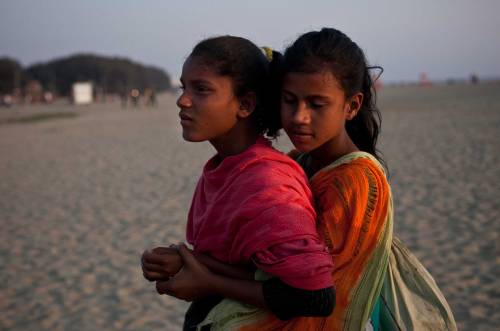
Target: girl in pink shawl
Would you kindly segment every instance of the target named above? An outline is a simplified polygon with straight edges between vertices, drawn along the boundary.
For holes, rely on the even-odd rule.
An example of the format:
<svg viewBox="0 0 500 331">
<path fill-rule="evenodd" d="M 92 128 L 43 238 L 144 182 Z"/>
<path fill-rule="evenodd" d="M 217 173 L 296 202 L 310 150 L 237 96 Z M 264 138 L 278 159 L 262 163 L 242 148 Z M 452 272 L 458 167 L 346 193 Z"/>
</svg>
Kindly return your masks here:
<svg viewBox="0 0 500 331">
<path fill-rule="evenodd" d="M 209 141 L 218 153 L 206 163 L 195 191 L 188 217 L 187 238 L 197 259 L 213 272 L 210 281 L 213 286 L 209 294 L 194 290 L 191 283 L 201 281 L 189 278 L 193 274 L 184 268 L 175 249 L 161 248 L 146 251 L 142 258 L 142 267 L 145 278 L 155 282 L 158 293 L 171 295 L 193 302 L 186 315 L 184 330 L 194 329 L 211 308 L 224 297 L 270 309 L 279 319 L 288 319 L 297 316 L 326 316 L 331 313 L 335 301 L 331 281 L 332 263 L 330 255 L 317 234 L 312 196 L 303 170 L 287 156 L 275 150 L 264 136 L 275 137 L 280 127 L 275 96 L 273 74 L 272 52 L 265 54 L 251 42 L 243 38 L 224 36 L 204 40 L 197 45 L 184 63 L 181 79 L 183 91 L 177 102 L 184 139 L 191 142 Z M 273 277 L 261 282 L 252 281 L 256 268 Z M 248 286 L 243 286 L 232 278 L 248 279 Z M 191 290 L 182 292 L 183 284 Z"/>
</svg>

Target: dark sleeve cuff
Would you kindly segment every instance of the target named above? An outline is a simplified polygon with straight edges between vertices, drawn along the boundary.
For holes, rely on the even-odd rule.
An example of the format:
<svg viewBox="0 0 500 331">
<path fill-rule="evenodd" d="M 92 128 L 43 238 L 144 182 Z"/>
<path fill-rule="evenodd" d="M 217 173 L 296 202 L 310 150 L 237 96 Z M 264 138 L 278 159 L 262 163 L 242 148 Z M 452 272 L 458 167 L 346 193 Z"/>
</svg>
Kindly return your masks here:
<svg viewBox="0 0 500 331">
<path fill-rule="evenodd" d="M 327 316 L 331 314 L 335 305 L 335 291 L 332 287 L 316 290 L 307 290 L 295 288 L 288 285 L 283 282 L 278 278 L 271 278 L 263 283 L 263 292 L 266 303 L 270 311 L 274 314 L 281 320 L 288 320 L 295 317 L 301 316 L 320 317 Z"/>
</svg>

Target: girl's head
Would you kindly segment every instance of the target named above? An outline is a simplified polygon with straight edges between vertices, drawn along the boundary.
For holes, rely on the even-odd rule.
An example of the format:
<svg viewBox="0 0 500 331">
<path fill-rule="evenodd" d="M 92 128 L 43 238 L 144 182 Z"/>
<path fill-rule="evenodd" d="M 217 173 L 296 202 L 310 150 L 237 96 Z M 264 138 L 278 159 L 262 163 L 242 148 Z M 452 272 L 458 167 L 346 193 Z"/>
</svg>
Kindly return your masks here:
<svg viewBox="0 0 500 331">
<path fill-rule="evenodd" d="M 181 82 L 184 90 L 177 103 L 181 109 L 180 114 L 184 139 L 191 141 L 216 140 L 220 137 L 234 136 L 245 130 L 274 137 L 280 127 L 279 115 L 270 107 L 276 107 L 271 98 L 276 94 L 271 91 L 270 70 L 270 62 L 261 50 L 247 39 L 231 36 L 221 36 L 204 40 L 196 45 L 184 64 L 181 78 Z"/>
<path fill-rule="evenodd" d="M 320 31 L 313 31 L 302 35 L 285 51 L 283 59 L 284 76 L 282 98 L 282 119 L 284 127 L 297 148 L 310 152 L 317 149 L 327 150 L 333 146 L 338 149 L 346 142 L 352 141 L 357 148 L 378 157 L 375 145 L 378 137 L 380 121 L 380 114 L 375 104 L 375 95 L 372 81 L 364 54 L 357 44 L 340 31 L 330 28 L 324 28 Z"/>
</svg>

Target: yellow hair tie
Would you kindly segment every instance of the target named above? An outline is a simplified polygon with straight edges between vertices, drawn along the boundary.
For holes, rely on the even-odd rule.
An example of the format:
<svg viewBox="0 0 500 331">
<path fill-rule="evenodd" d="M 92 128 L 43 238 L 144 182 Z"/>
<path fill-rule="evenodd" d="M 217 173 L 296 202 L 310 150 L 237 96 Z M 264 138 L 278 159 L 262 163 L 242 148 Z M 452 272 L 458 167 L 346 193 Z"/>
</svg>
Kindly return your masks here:
<svg viewBox="0 0 500 331">
<path fill-rule="evenodd" d="M 269 61 L 271 62 L 273 58 L 273 52 L 272 48 L 265 46 L 260 48 L 262 49 L 262 50 L 264 54 L 268 60 Z"/>
</svg>

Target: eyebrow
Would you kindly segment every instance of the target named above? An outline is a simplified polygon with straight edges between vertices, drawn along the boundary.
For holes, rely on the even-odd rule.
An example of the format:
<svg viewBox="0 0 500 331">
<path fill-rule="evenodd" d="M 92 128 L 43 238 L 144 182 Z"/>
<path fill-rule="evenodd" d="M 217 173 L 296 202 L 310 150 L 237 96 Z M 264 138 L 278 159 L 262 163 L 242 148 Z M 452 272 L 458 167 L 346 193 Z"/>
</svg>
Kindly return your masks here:
<svg viewBox="0 0 500 331">
<path fill-rule="evenodd" d="M 207 80 L 203 79 L 193 79 L 189 81 L 192 84 L 204 84 L 212 86 L 214 85 L 213 83 Z M 181 76 L 180 81 L 183 84 L 185 84 L 185 82 L 183 78 Z"/>
<path fill-rule="evenodd" d="M 307 99 L 318 99 L 326 101 L 330 100 L 330 97 L 321 95 L 311 95 L 307 96 Z"/>
<path fill-rule="evenodd" d="M 317 99 L 326 100 L 324 101 L 330 100 L 330 97 L 323 95 L 318 95 L 314 94 L 312 95 L 307 95 L 306 98 L 309 99 Z M 294 96 L 296 96 L 296 94 L 288 90 L 285 89 L 281 90 L 285 93 L 290 94 Z"/>
</svg>

